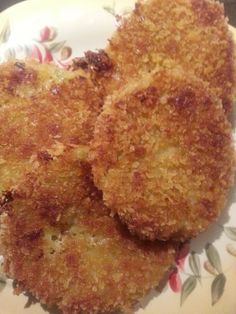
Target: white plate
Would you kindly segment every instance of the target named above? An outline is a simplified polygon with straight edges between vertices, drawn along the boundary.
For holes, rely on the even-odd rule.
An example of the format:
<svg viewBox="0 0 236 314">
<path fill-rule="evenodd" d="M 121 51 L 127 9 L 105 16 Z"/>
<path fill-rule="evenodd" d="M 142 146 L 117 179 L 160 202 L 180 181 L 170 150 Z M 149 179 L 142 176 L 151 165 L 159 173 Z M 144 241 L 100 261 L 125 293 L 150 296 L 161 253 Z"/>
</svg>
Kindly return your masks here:
<svg viewBox="0 0 236 314">
<path fill-rule="evenodd" d="M 73 56 L 81 56 L 85 50 L 104 48 L 108 39 L 116 27 L 116 14 L 125 14 L 133 8 L 134 0 L 119 1 L 105 0 L 31 0 L 20 3 L 0 14 L 0 62 L 14 57 L 23 58 L 32 54 L 43 62 L 52 60 L 61 66 L 65 66 Z M 236 308 L 236 220 L 236 197 L 234 188 L 227 206 L 223 214 L 217 224 L 211 226 L 208 230 L 191 243 L 191 248 L 186 247 L 186 251 L 176 265 L 176 271 L 171 275 L 167 285 L 162 293 L 154 292 L 143 301 L 143 307 L 136 311 L 140 314 L 200 314 L 236 314 Z M 27 298 L 23 296 L 13 296 L 10 280 L 5 286 L 0 284 L 0 314 L 44 314 L 42 307 L 37 303 L 25 309 Z M 210 263 L 206 254 L 206 245 L 210 243 L 210 254 L 221 263 L 223 275 L 210 268 Z M 196 287 L 192 292 L 191 284 L 186 285 L 186 280 L 190 283 L 193 271 L 198 272 L 200 279 Z M 216 304 L 212 307 L 212 287 L 214 281 L 215 293 L 220 297 L 222 288 L 223 293 Z M 181 291 L 190 292 L 188 297 L 182 306 L 180 306 Z M 193 256 L 195 261 L 195 267 L 190 267 Z M 193 251 L 197 252 L 195 256 L 189 253 Z M 236 40 L 236 30 L 232 29 Z M 226 279 L 224 291 L 223 292 L 224 278 Z"/>
</svg>

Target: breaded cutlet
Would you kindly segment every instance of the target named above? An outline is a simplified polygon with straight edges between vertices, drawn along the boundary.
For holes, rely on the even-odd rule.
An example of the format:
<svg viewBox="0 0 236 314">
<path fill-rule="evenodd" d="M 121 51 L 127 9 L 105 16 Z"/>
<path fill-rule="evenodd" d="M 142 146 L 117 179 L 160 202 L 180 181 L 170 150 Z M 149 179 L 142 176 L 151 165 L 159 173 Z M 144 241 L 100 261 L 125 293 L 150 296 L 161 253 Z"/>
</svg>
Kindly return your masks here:
<svg viewBox="0 0 236 314">
<path fill-rule="evenodd" d="M 0 92 L 1 106 L 10 102 L 16 101 L 20 98 L 26 99 L 32 96 L 41 91 L 50 89 L 51 85 L 57 84 L 61 82 L 65 79 L 69 79 L 76 76 L 69 71 L 66 71 L 59 68 L 52 64 L 41 64 L 34 60 L 29 59 L 24 61 L 20 60 L 13 60 L 0 64 Z"/>
<path fill-rule="evenodd" d="M 139 81 L 130 81 L 123 90 L 118 92 L 107 98 L 103 111 L 96 122 L 94 136 L 91 147 L 90 156 L 95 184 L 103 193 L 105 204 L 115 212 L 128 227 L 131 232 L 138 235 L 142 238 L 166 240 L 171 238 L 176 241 L 184 241 L 196 236 L 216 220 L 224 207 L 228 191 L 232 183 L 234 171 L 235 159 L 230 125 L 224 112 L 221 101 L 213 95 L 211 91 L 203 81 L 188 73 L 171 61 L 165 59 L 160 67 L 148 74 L 142 76 Z"/>
<path fill-rule="evenodd" d="M 110 217 L 110 211 L 103 204 L 101 192 L 96 189 L 93 184 L 89 165 L 85 162 L 79 161 L 73 150 L 51 160 L 41 160 L 36 170 L 23 177 L 19 184 L 18 188 L 12 195 L 12 201 L 4 206 L 4 212 L 1 217 L 1 232 L 0 239 L 4 260 L 4 269 L 8 276 L 16 281 L 16 293 L 27 291 L 43 303 L 49 305 L 57 305 L 64 314 L 95 313 L 113 313 L 118 310 L 124 313 L 132 312 L 134 306 L 151 288 L 156 287 L 165 274 L 174 262 L 177 246 L 171 243 L 149 242 L 141 241 L 131 236 L 125 227 L 114 217 Z"/>
<path fill-rule="evenodd" d="M 95 121 L 102 107 L 102 97 L 87 75 L 76 72 L 72 74 L 72 78 L 53 83 L 50 87 L 28 97 L 21 97 L 0 107 L 0 147 L 1 161 L 0 174 L 2 197 L 1 208 L 0 239 L 5 271 L 16 283 L 16 293 L 28 291 L 41 302 L 48 305 L 56 305 L 66 314 L 91 313 L 112 313 L 116 310 L 128 311 L 143 296 L 152 288 L 158 285 L 164 274 L 174 262 L 177 246 L 172 244 L 142 242 L 132 237 L 116 218 L 110 216 L 110 211 L 103 203 L 101 193 L 94 187 L 91 176 L 91 170 L 87 160 L 90 139 L 92 139 Z"/>
<path fill-rule="evenodd" d="M 8 82 L 6 90 L 0 83 L 0 183 L 1 203 L 4 204 L 10 197 L 10 193 L 15 187 L 20 177 L 31 168 L 37 166 L 38 160 L 49 160 L 61 154 L 72 147 L 78 151 L 78 158 L 85 159 L 88 149 L 88 144 L 92 137 L 95 120 L 101 109 L 103 103 L 99 93 L 94 85 L 89 78 L 81 71 L 72 73 L 58 69 L 55 65 L 36 65 L 32 67 L 32 63 L 25 61 L 23 67 L 24 78 L 33 75 L 37 80 L 30 80 L 26 82 L 24 79 L 19 81 L 8 79 L 6 73 L 14 73 L 18 70 L 15 62 L 0 65 L 0 81 Z"/>
<path fill-rule="evenodd" d="M 98 53 L 89 52 L 85 54 L 85 58 L 75 60 L 74 66 L 81 67 L 90 67 L 108 96 L 114 91 L 124 87 L 132 78 L 136 79 L 141 75 L 154 69 L 156 65 L 161 65 L 163 58 L 170 58 L 181 65 L 185 71 L 191 72 L 208 83 L 213 92 L 222 100 L 224 109 L 228 114 L 232 109 L 233 99 L 235 98 L 236 70 L 235 45 L 224 14 L 223 4 L 213 0 L 141 0 L 136 3 L 134 11 L 127 17 L 122 18 L 118 29 L 109 41 L 109 44 L 105 50 Z"/>
</svg>

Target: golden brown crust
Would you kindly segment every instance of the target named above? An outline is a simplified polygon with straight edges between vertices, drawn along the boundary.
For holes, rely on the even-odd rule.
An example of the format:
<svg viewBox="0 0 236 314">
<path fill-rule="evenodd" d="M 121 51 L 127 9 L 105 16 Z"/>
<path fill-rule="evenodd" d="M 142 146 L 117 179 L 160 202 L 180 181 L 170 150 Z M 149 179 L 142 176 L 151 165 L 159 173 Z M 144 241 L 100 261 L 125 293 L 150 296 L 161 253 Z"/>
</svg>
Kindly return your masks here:
<svg viewBox="0 0 236 314">
<path fill-rule="evenodd" d="M 19 177 L 40 159 L 50 159 L 61 154 L 68 149 L 72 147 L 78 147 L 81 154 L 87 154 L 88 144 L 92 137 L 95 120 L 100 111 L 102 104 L 102 99 L 94 86 L 88 77 L 80 72 L 71 73 L 59 69 L 55 66 L 51 65 L 41 65 L 41 68 L 37 63 L 27 62 L 24 63 L 23 69 L 16 67 L 15 62 L 4 64 L 0 66 L 0 82 L 4 82 L 0 87 L 0 95 L 1 99 L 0 112 L 0 174 L 1 178 L 0 189 L 1 192 L 7 191 L 15 186 Z M 38 78 L 28 83 L 27 76 Z M 15 73 L 18 73 L 19 80 L 15 80 Z M 48 76 L 48 80 L 44 79 Z"/>
<path fill-rule="evenodd" d="M 109 88 L 109 81 L 111 84 L 111 77 L 114 69 L 114 65 L 107 53 L 103 50 L 99 50 L 98 52 L 87 51 L 83 57 L 74 58 L 70 67 L 68 68 L 72 71 L 77 71 L 82 69 L 84 71 L 90 76 L 94 84 L 99 90 L 104 99 L 108 93 L 113 93 L 115 89 Z"/>
<path fill-rule="evenodd" d="M 0 151 L 1 157 L 0 172 L 2 197 L 1 202 L 1 231 L 0 240 L 3 251 L 5 272 L 18 282 L 16 292 L 29 291 L 44 304 L 56 304 L 65 314 L 90 313 L 107 313 L 119 309 L 123 310 L 130 309 L 134 303 L 150 289 L 158 284 L 164 273 L 174 261 L 176 250 L 176 245 L 155 243 L 149 244 L 132 238 L 118 220 L 109 216 L 110 212 L 103 204 L 102 197 L 92 183 L 90 166 L 86 161 L 96 119 L 101 110 L 102 100 L 100 93 L 86 74 L 76 73 L 70 74 L 62 72 L 60 82 L 53 80 L 47 88 L 42 88 L 42 82 L 38 81 L 38 88 L 28 85 L 25 73 L 15 86 L 14 81 L 4 78 L 12 88 L 13 94 L 20 93 L 16 98 L 9 93 L 9 89 L 2 89 L 1 94 L 9 98 L 0 108 Z M 11 74 L 13 65 L 7 64 L 7 69 Z M 26 93 L 29 88 L 31 96 Z M 36 71 L 35 77 L 40 74 Z"/>
<path fill-rule="evenodd" d="M 1 226 L 1 244 L 4 248 L 5 270 L 11 278 L 17 279 L 18 291 L 29 291 L 43 303 L 48 304 L 57 304 L 64 314 L 93 313 L 112 313 L 116 310 L 130 310 L 135 303 L 153 287 L 157 286 L 163 275 L 173 263 L 176 252 L 175 246 L 171 244 L 157 243 L 147 243 L 132 237 L 117 219 L 109 216 L 109 211 L 103 204 L 101 194 L 93 185 L 88 164 L 75 160 L 72 151 L 48 163 L 41 163 L 35 172 L 30 173 L 22 180 L 19 188 L 13 195 L 14 199 L 9 205 L 2 217 Z"/>
<path fill-rule="evenodd" d="M 227 22 L 224 17 L 224 12 L 223 5 L 217 1 L 211 0 L 146 0 L 137 2 L 134 12 L 129 17 L 121 19 L 121 25 L 111 39 L 108 46 L 105 50 L 110 59 L 109 63 L 114 65 L 113 69 L 108 69 L 106 75 L 100 72 L 96 72 L 96 77 L 105 89 L 108 95 L 123 86 L 132 78 L 136 78 L 144 73 L 154 69 L 157 64 L 161 64 L 163 58 L 171 58 L 176 62 L 182 65 L 186 71 L 192 72 L 198 77 L 209 83 L 213 91 L 222 101 L 224 108 L 227 113 L 232 110 L 233 99 L 236 95 L 236 69 L 235 47 L 232 36 L 228 28 Z M 89 63 L 90 58 L 86 58 Z M 95 59 L 99 60 L 99 56 Z M 102 58 L 104 65 L 104 58 Z"/>
<path fill-rule="evenodd" d="M 101 114 L 96 122 L 95 133 L 90 156 L 96 185 L 103 191 L 103 197 L 107 206 L 119 214 L 120 218 L 126 223 L 131 231 L 144 238 L 165 240 L 171 238 L 182 241 L 194 237 L 218 217 L 224 205 L 227 192 L 232 182 L 234 161 L 234 152 L 231 135 L 231 128 L 225 117 L 220 101 L 212 95 L 210 91 L 202 81 L 188 74 L 167 59 L 160 67 L 152 73 L 142 77 L 139 82 L 130 82 L 123 91 L 118 92 L 108 99 Z"/>
<path fill-rule="evenodd" d="M 1 102 L 9 102 L 16 98 L 28 98 L 36 93 L 49 89 L 52 84 L 59 83 L 64 79 L 68 79 L 74 76 L 71 72 L 60 69 L 54 65 L 50 64 L 41 64 L 33 60 L 29 59 L 24 61 L 20 60 L 14 60 L 1 64 L 0 83 L 0 90 Z"/>
</svg>

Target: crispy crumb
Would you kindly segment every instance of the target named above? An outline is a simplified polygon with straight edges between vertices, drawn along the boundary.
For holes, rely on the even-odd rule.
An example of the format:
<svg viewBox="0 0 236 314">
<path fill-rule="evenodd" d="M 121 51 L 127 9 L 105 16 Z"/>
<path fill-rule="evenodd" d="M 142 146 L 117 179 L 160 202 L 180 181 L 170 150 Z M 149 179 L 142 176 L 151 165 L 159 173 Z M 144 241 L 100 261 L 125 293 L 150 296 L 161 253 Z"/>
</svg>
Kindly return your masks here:
<svg viewBox="0 0 236 314">
<path fill-rule="evenodd" d="M 43 163 L 36 171 L 29 174 L 22 181 L 14 195 L 14 201 L 10 203 L 11 209 L 1 216 L 1 234 L 0 238 L 4 257 L 4 268 L 9 277 L 17 280 L 18 292 L 28 291 L 45 304 L 56 304 L 64 314 L 93 313 L 112 313 L 119 310 L 124 312 L 131 311 L 134 304 L 152 288 L 157 286 L 163 275 L 173 265 L 178 245 L 171 244 L 141 241 L 133 237 L 129 233 L 116 217 L 111 217 L 110 212 L 103 204 L 101 193 L 93 186 L 89 164 L 74 160 L 72 153 L 67 153 L 57 159 L 47 163 Z"/>
<path fill-rule="evenodd" d="M 0 193 L 10 190 L 16 186 L 19 178 L 31 168 L 37 167 L 37 165 L 43 162 L 48 162 L 72 147 L 76 147 L 87 146 L 92 137 L 95 120 L 100 112 L 103 101 L 100 95 L 87 75 L 81 71 L 74 73 L 59 69 L 54 65 L 41 65 L 32 61 L 26 61 L 22 63 L 13 61 L 0 65 L 0 158 L 2 162 L 0 164 Z M 29 75 L 33 79 L 28 80 Z"/>
<path fill-rule="evenodd" d="M 101 110 L 103 102 L 100 92 L 85 73 L 76 71 L 70 74 L 62 71 L 60 81 L 53 79 L 47 88 L 43 87 L 44 82 L 37 79 L 46 68 L 42 67 L 34 68 L 36 81 L 31 84 L 24 78 L 29 74 L 20 75 L 16 85 L 12 86 L 11 93 L 3 87 L 0 93 L 9 100 L 0 107 L 0 152 L 1 156 L 0 171 L 1 182 L 0 187 L 2 193 L 1 204 L 1 222 L 0 245 L 4 258 L 4 267 L 6 274 L 16 282 L 16 293 L 28 291 L 41 302 L 48 305 L 56 304 L 64 314 L 93 313 L 112 313 L 117 310 L 127 311 L 132 309 L 134 304 L 152 288 L 157 286 L 163 275 L 173 264 L 178 246 L 171 244 L 142 242 L 132 237 L 116 217 L 111 217 L 109 209 L 103 204 L 102 195 L 93 185 L 90 166 L 88 163 L 89 143 L 93 136 L 95 122 Z M 1 71 L 1 67 L 10 72 L 15 71 L 14 64 L 0 65 L 0 79 L 8 81 L 7 86 L 14 84 Z M 20 71 L 28 72 L 29 63 L 18 66 Z M 142 154 L 142 148 L 136 147 L 136 154 Z M 52 76 L 57 69 L 51 65 Z"/>
<path fill-rule="evenodd" d="M 105 90 L 107 95 L 112 94 L 114 90 L 121 88 L 128 83 L 131 78 L 137 78 L 144 73 L 152 71 L 158 63 L 160 66 L 164 59 L 169 58 L 182 65 L 185 71 L 191 72 L 208 83 L 213 92 L 221 99 L 225 110 L 228 114 L 232 109 L 233 100 L 236 96 L 236 69 L 235 45 L 226 20 L 224 16 L 223 4 L 213 0 L 141 0 L 136 3 L 135 9 L 131 15 L 122 19 L 118 29 L 109 41 L 109 46 L 105 49 L 105 53 L 110 59 L 106 59 L 107 64 L 113 64 L 112 70 L 110 67 L 105 73 L 96 73 L 96 78 Z M 104 58 L 101 59 L 104 65 Z M 99 61 L 99 56 L 95 59 Z M 103 53 L 100 51 L 98 55 Z"/>
<path fill-rule="evenodd" d="M 226 118 L 220 100 L 213 95 L 204 82 L 191 75 L 166 58 L 164 63 L 150 74 L 143 75 L 139 80 L 130 81 L 122 91 L 118 91 L 108 98 L 104 106 L 103 111 L 96 122 L 95 133 L 90 154 L 95 183 L 103 192 L 104 201 L 128 226 L 131 232 L 137 234 L 142 238 L 166 240 L 170 238 L 183 241 L 196 236 L 207 228 L 209 224 L 216 220 L 224 206 L 228 190 L 232 183 L 235 160 L 230 124 Z"/>
</svg>

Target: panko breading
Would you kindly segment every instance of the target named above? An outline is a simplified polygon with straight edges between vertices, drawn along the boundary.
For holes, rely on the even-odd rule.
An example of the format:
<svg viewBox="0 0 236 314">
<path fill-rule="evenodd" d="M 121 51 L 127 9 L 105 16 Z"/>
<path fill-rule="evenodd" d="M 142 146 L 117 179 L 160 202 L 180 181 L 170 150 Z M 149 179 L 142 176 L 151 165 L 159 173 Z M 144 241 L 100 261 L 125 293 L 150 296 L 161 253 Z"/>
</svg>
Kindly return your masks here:
<svg viewBox="0 0 236 314">
<path fill-rule="evenodd" d="M 66 79 L 74 77 L 74 75 L 70 71 L 66 71 L 59 68 L 54 65 L 50 64 L 41 64 L 38 62 L 30 59 L 25 61 L 15 60 L 9 61 L 0 65 L 0 92 L 1 106 L 10 102 L 17 99 L 22 98 L 26 99 L 31 96 L 32 96 L 41 91 L 50 89 L 51 85 L 59 83 Z"/>
<path fill-rule="evenodd" d="M 25 62 L 23 68 L 24 78 L 32 75 L 28 73 L 34 73 L 32 77 L 38 77 L 35 82 L 31 78 L 28 82 L 6 79 L 12 75 L 6 75 L 6 73 L 14 73 L 20 71 L 14 62 L 7 64 L 0 65 L 0 84 L 1 88 L 0 99 L 0 192 L 4 194 L 2 198 L 2 203 L 6 202 L 9 197 L 9 193 L 15 186 L 24 171 L 27 171 L 37 163 L 37 160 L 47 160 L 62 154 L 67 149 L 72 147 L 80 149 L 79 153 L 82 160 L 87 154 L 88 148 L 88 144 L 92 137 L 95 120 L 100 111 L 103 102 L 95 86 L 86 75 L 81 72 L 68 73 L 70 72 L 61 70 L 52 65 L 39 65 L 32 67 L 32 63 Z M 3 81 L 8 83 L 1 85 Z M 5 85 L 9 87 L 4 88 Z"/>
<path fill-rule="evenodd" d="M 90 177 L 90 169 L 87 163 L 78 161 L 72 151 L 52 160 L 41 161 L 36 171 L 28 174 L 21 182 L 18 190 L 13 193 L 13 201 L 6 206 L 1 223 L 1 244 L 3 248 L 4 266 L 6 273 L 17 281 L 17 292 L 28 291 L 42 302 L 48 305 L 56 304 L 64 314 L 93 313 L 112 313 L 116 310 L 126 311 L 131 310 L 132 306 L 153 287 L 157 286 L 163 275 L 174 262 L 176 251 L 176 245 L 154 242 L 145 242 L 132 237 L 116 218 L 109 217 L 109 211 L 103 204 L 101 193 L 94 186 Z"/>
<path fill-rule="evenodd" d="M 165 240 L 171 238 L 182 241 L 192 238 L 207 228 L 210 223 L 216 220 L 224 206 L 227 192 L 232 182 L 234 163 L 234 152 L 231 133 L 231 127 L 226 117 L 220 100 L 213 96 L 208 88 L 203 82 L 167 60 L 153 72 L 142 77 L 139 81 L 131 82 L 121 91 L 108 98 L 103 110 L 96 123 L 90 156 L 95 182 L 98 188 L 102 190 L 105 204 L 118 214 L 123 221 L 127 224 L 131 232 L 137 234 L 143 238 Z"/>
<path fill-rule="evenodd" d="M 1 233 L 0 240 L 4 258 L 4 268 L 9 277 L 17 281 L 17 292 L 27 291 L 31 293 L 43 303 L 50 305 L 56 304 L 65 314 L 82 313 L 103 313 L 130 309 L 136 301 L 152 288 L 157 286 L 164 273 L 174 262 L 177 247 L 173 244 L 145 243 L 133 238 L 117 219 L 110 216 L 110 211 L 103 204 L 102 197 L 92 183 L 90 166 L 87 161 L 89 143 L 92 138 L 96 119 L 102 107 L 102 97 L 87 75 L 76 72 L 68 79 L 63 79 L 68 73 L 62 75 L 62 80 L 53 82 L 45 89 L 41 89 L 39 85 L 40 92 L 32 93 L 30 97 L 24 97 L 25 93 L 15 101 L 14 97 L 0 107 L 0 153 L 1 159 L 0 172 L 2 197 L 1 208 Z"/>
<path fill-rule="evenodd" d="M 226 112 L 230 112 L 232 108 L 233 98 L 235 94 L 236 75 L 235 70 L 236 63 L 233 38 L 228 28 L 227 22 L 224 17 L 224 12 L 223 5 L 217 1 L 211 0 L 146 0 L 137 2 L 135 9 L 131 15 L 121 20 L 121 25 L 112 37 L 106 50 L 97 54 L 89 52 L 86 56 L 84 60 L 79 62 L 78 66 L 85 67 L 87 62 L 91 67 L 93 71 L 98 73 L 98 77 L 107 94 L 111 94 L 113 91 L 122 87 L 132 78 L 137 78 L 144 73 L 152 71 L 156 65 L 161 64 L 163 58 L 170 58 L 184 67 L 186 71 L 192 72 L 198 77 L 209 83 L 214 93 L 221 99 Z M 110 70 L 104 75 L 105 69 Z M 110 67 L 113 63 L 113 69 Z"/>
</svg>

